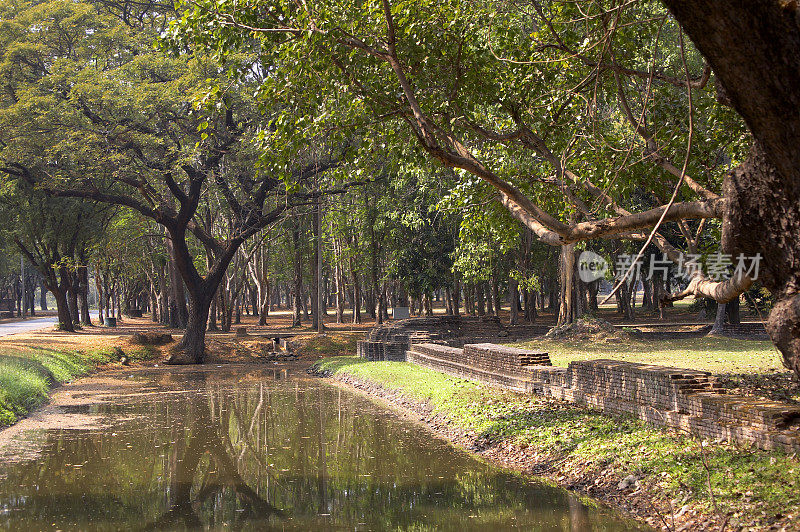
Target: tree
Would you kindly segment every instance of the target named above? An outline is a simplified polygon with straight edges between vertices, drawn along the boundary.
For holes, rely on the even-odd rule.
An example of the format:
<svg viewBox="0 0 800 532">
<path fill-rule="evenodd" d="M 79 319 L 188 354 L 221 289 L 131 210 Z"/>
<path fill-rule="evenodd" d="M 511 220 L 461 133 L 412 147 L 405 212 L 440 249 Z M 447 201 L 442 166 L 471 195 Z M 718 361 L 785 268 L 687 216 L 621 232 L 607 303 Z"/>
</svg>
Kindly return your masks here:
<svg viewBox="0 0 800 532">
<path fill-rule="evenodd" d="M 7 22 L 11 28 L 5 43 L 6 87 L 2 157 L 4 171 L 54 196 L 78 198 L 125 207 L 164 226 L 176 274 L 172 279 L 174 289 L 185 285 L 188 302 L 187 328 L 173 362 L 203 362 L 204 340 L 210 304 L 243 242 L 263 228 L 275 222 L 292 203 L 306 203 L 313 194 L 301 192 L 305 181 L 337 164 L 329 159 L 281 174 L 276 163 L 257 175 L 254 164 L 259 156 L 269 158 L 270 152 L 256 153 L 253 142 L 263 124 L 251 101 L 243 96 L 248 81 L 220 77 L 220 68 L 211 60 L 198 54 L 175 60 L 150 45 L 171 11 L 166 6 L 130 4 L 141 16 L 131 17 L 89 2 L 22 3 L 9 12 Z M 197 210 L 209 193 L 220 197 L 228 214 L 219 234 L 207 229 Z M 211 79 L 229 85 L 224 98 L 207 106 L 197 100 Z M 204 273 L 195 262 L 193 251 L 196 242 L 206 249 L 211 259 Z M 50 146 L 43 151 L 31 147 L 34 142 Z M 182 306 L 184 296 L 176 295 L 175 302 Z M 184 285 L 176 283 L 178 274 Z"/>
<path fill-rule="evenodd" d="M 107 209 L 100 208 L 95 204 L 60 198 L 52 198 L 34 189 L 25 183 L 5 182 L 0 200 L 0 214 L 3 220 L 4 241 L 13 242 L 28 262 L 39 272 L 46 287 L 55 297 L 58 315 L 58 329 L 74 332 L 74 322 L 78 321 L 77 306 L 68 302 L 70 290 L 75 293 L 76 275 L 80 270 L 79 254 L 90 246 L 92 241 L 100 236 Z"/>
<path fill-rule="evenodd" d="M 495 187 L 503 204 L 544 242 L 561 247 L 596 238 L 625 238 L 651 241 L 671 258 L 680 252 L 657 232 L 650 235 L 642 231 L 669 222 L 686 225 L 689 219 L 724 218 L 724 246 L 728 252 L 769 257 L 765 285 L 780 295 L 768 328 L 787 365 L 800 374 L 797 246 L 787 235 L 797 233 L 798 179 L 797 123 L 798 29 L 795 2 L 728 0 L 723 6 L 665 0 L 681 27 L 676 28 L 661 6 L 653 2 L 605 5 L 599 2 L 581 10 L 573 3 L 531 1 L 507 6 L 504 2 L 379 2 L 356 7 L 324 2 L 313 5 L 275 2 L 256 11 L 228 2 L 193 2 L 173 28 L 223 54 L 258 42 L 262 55 L 284 73 L 283 98 L 323 90 L 350 91 L 366 118 L 404 122 L 422 150 L 441 163 L 479 177 Z M 736 297 L 753 282 L 749 275 L 737 275 L 725 282 L 711 282 L 700 272 L 674 298 L 690 295 L 712 297 L 722 303 Z M 663 202 L 639 212 L 626 205 L 627 185 L 643 179 L 642 171 L 628 171 L 632 148 L 642 149 L 647 185 Z M 743 164 L 737 162 L 741 126 L 712 101 L 716 92 L 725 93 L 754 136 L 758 145 Z M 615 151 L 611 172 L 576 171 L 595 151 L 604 154 Z M 703 164 L 704 155 L 716 151 L 727 164 Z M 708 63 L 683 42 L 681 28 L 686 31 Z M 694 136 L 714 140 L 713 151 L 699 148 Z M 677 110 L 661 103 L 676 102 L 682 92 L 688 105 Z M 654 43 L 649 55 L 640 53 L 643 39 Z M 645 103 L 635 110 L 631 89 Z M 311 87 L 300 87 L 300 80 L 322 80 Z M 353 123 L 352 106 L 347 120 L 339 116 L 340 123 Z M 753 224 L 749 213 L 756 212 L 761 223 Z M 696 108 L 705 114 L 695 120 Z"/>
</svg>

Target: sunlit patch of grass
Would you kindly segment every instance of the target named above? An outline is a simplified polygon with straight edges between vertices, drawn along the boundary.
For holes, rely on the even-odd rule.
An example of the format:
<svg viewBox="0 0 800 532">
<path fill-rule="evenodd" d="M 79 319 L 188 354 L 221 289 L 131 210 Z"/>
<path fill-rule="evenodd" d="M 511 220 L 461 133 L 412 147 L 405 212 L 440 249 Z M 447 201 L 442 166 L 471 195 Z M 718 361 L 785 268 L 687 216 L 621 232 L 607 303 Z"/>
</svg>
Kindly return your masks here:
<svg viewBox="0 0 800 532">
<path fill-rule="evenodd" d="M 16 357 L 0 357 L 0 426 L 11 424 L 31 410 L 46 402 L 50 383 L 50 374 L 46 369 L 35 361 Z"/>
<path fill-rule="evenodd" d="M 782 371 L 781 356 L 771 342 L 717 337 L 702 337 L 665 340 L 633 340 L 617 343 L 592 342 L 584 340 L 580 341 L 561 341 L 538 339 L 512 344 L 517 347 L 539 349 L 549 352 L 553 365 L 566 366 L 572 361 L 608 358 L 632 362 L 689 368 L 717 373 L 760 373 Z"/>
<path fill-rule="evenodd" d="M 86 374 L 99 365 L 117 360 L 117 355 L 112 348 L 81 350 L 59 350 L 42 347 L 32 347 L 27 349 L 15 348 L 0 351 L 0 427 L 12 424 L 31 411 L 48 401 L 48 390 L 53 386 Z M 142 360 L 152 358 L 157 354 L 155 349 L 145 347 L 130 349 L 128 355 L 132 360 Z"/>
<path fill-rule="evenodd" d="M 488 443 L 506 441 L 513 443 L 546 462 L 558 463 L 559 473 L 611 470 L 616 482 L 629 475 L 635 475 L 657 500 L 666 505 L 668 501 L 677 501 L 703 512 L 712 512 L 712 503 L 708 487 L 709 477 L 714 495 L 721 511 L 737 513 L 739 522 L 762 526 L 773 516 L 799 512 L 800 506 L 800 463 L 796 456 L 737 447 L 727 444 L 707 442 L 702 448 L 699 439 L 658 429 L 631 417 L 611 417 L 589 409 L 538 397 L 507 392 L 403 362 L 369 362 L 357 357 L 335 357 L 319 361 L 315 366 L 320 370 L 378 384 L 413 400 L 426 403 L 456 426 L 476 434 L 480 440 Z M 703 465 L 704 456 L 708 464 L 708 469 Z"/>
<path fill-rule="evenodd" d="M 334 332 L 329 332 L 323 335 L 315 335 L 308 337 L 300 337 L 296 340 L 300 345 L 300 350 L 302 354 L 314 356 L 329 356 L 350 355 L 355 353 L 357 341 L 363 337 L 363 334 L 358 334 Z"/>
</svg>

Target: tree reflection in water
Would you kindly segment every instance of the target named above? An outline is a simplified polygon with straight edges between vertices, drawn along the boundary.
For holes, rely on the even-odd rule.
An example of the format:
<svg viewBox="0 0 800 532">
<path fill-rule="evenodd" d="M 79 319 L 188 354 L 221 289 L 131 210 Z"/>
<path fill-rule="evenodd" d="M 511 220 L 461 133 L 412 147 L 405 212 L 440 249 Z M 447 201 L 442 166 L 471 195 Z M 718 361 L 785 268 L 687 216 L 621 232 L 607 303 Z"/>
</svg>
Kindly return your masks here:
<svg viewBox="0 0 800 532">
<path fill-rule="evenodd" d="M 234 525 L 250 519 L 267 520 L 273 517 L 284 517 L 284 512 L 267 502 L 242 479 L 231 455 L 235 451 L 231 442 L 229 431 L 221 431 L 222 427 L 230 427 L 232 412 L 244 441 L 251 448 L 258 415 L 263 408 L 264 392 L 263 383 L 260 387 L 259 401 L 252 415 L 247 431 L 241 432 L 245 419 L 235 402 L 230 409 L 225 407 L 224 399 L 228 394 L 210 393 L 208 398 L 201 396 L 190 402 L 184 439 L 178 440 L 173 455 L 174 468 L 169 489 L 171 504 L 169 510 L 153 523 L 146 526 L 146 530 L 170 528 L 180 525 L 190 528 L 202 527 L 203 523 L 198 514 L 198 509 L 210 499 L 222 496 L 225 490 L 231 490 L 242 504 Z M 217 415 L 211 414 L 216 399 L 218 408 Z M 242 460 L 247 447 L 243 447 L 238 462 Z M 200 483 L 193 496 L 193 488 L 199 478 Z M 206 374 L 202 373 L 201 381 L 205 382 Z"/>
</svg>

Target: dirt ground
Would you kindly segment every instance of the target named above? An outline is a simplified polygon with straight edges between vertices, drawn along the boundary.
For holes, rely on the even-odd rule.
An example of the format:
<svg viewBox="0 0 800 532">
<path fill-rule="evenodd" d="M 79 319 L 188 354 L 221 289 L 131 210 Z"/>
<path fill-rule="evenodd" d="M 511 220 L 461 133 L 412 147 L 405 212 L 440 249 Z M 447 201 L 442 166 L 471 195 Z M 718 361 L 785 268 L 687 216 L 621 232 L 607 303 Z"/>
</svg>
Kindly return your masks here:
<svg viewBox="0 0 800 532">
<path fill-rule="evenodd" d="M 122 317 L 117 327 L 85 326 L 74 333 L 59 331 L 50 328 L 0 337 L 0 353 L 4 348 L 23 349 L 31 347 L 44 347 L 54 350 L 73 350 L 110 349 L 118 346 L 124 349 L 133 345 L 130 338 L 136 333 L 167 333 L 172 335 L 175 341 L 158 348 L 165 358 L 168 350 L 180 340 L 183 330 L 172 329 L 151 321 L 148 317 L 138 318 Z M 242 316 L 241 323 L 233 325 L 233 332 L 227 333 L 212 331 L 207 332 L 207 343 L 210 353 L 208 361 L 212 363 L 228 362 L 241 363 L 257 361 L 264 353 L 274 336 L 291 336 L 298 344 L 316 335 L 309 324 L 295 328 L 291 328 L 291 314 L 285 311 L 271 314 L 267 326 L 258 326 L 256 316 Z M 349 323 L 336 324 L 332 316 L 326 326 L 334 352 L 329 354 L 345 354 L 336 349 L 336 345 L 354 343 L 354 338 L 361 338 L 366 330 L 375 324 L 370 321 L 355 325 Z M 155 357 L 152 361 L 141 362 L 145 365 L 158 364 L 163 357 Z M 248 336 L 237 336 L 235 330 L 245 328 Z"/>
</svg>

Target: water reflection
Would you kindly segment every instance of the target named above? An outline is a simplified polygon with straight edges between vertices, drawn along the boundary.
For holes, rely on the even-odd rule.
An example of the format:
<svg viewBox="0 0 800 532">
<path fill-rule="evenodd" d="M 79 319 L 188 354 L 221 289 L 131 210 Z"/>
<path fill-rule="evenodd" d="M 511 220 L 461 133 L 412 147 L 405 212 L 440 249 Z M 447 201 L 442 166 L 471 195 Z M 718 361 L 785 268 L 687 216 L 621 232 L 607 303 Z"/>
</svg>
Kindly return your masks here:
<svg viewBox="0 0 800 532">
<path fill-rule="evenodd" d="M 519 528 L 533 530 L 633 530 L 632 524 L 588 507 L 565 492 L 528 481 L 478 462 L 363 398 L 321 382 L 287 375 L 285 371 L 253 371 L 244 373 L 222 370 L 185 372 L 177 374 L 151 372 L 138 375 L 155 394 L 132 394 L 100 407 L 97 414 L 110 416 L 110 425 L 102 430 L 49 431 L 30 437 L 42 439 L 43 453 L 33 462 L 0 465 L 0 529 L 232 529 L 322 530 L 331 529 L 396 530 L 491 530 Z"/>
</svg>

